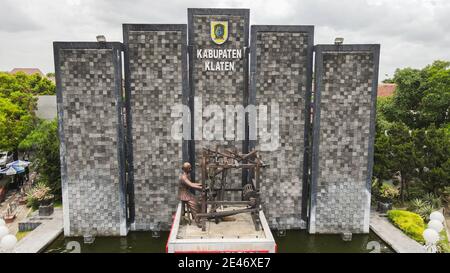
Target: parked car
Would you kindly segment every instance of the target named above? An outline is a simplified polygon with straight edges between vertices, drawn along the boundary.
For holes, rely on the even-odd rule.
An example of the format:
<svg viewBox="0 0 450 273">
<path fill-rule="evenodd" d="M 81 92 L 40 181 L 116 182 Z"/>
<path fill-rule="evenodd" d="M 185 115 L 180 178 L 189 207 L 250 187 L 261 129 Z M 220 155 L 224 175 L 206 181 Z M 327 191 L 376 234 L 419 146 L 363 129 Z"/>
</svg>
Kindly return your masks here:
<svg viewBox="0 0 450 273">
<path fill-rule="evenodd" d="M 6 167 L 6 164 L 13 161 L 13 154 L 12 152 L 0 151 L 0 167 L 2 168 Z"/>
</svg>

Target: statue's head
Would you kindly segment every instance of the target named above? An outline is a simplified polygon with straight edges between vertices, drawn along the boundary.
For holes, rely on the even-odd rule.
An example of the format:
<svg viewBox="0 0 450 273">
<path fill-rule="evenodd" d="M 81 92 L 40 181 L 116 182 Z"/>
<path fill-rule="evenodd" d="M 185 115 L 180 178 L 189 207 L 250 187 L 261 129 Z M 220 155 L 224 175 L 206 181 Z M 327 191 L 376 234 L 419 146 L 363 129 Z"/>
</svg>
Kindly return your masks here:
<svg viewBox="0 0 450 273">
<path fill-rule="evenodd" d="M 182 169 L 183 171 L 187 173 L 191 172 L 192 168 L 191 164 L 189 162 L 185 162 L 184 164 L 183 162 Z"/>
</svg>

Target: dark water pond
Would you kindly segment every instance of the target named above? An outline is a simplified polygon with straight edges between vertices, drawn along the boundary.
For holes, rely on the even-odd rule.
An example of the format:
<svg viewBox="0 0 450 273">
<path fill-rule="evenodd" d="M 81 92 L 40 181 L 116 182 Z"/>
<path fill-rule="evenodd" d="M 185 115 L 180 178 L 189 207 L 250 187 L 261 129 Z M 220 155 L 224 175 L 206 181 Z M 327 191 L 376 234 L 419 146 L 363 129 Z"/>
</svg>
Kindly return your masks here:
<svg viewBox="0 0 450 273">
<path fill-rule="evenodd" d="M 288 230 L 284 236 L 279 236 L 276 231 L 273 232 L 278 248 L 278 252 L 283 253 L 360 253 L 378 252 L 387 253 L 394 252 L 383 241 L 372 232 L 366 235 L 353 235 L 352 242 L 344 242 L 339 235 L 311 235 L 303 230 Z M 97 237 L 93 244 L 83 244 L 83 238 L 67 238 L 60 236 L 46 248 L 44 252 L 55 253 L 71 252 L 78 250 L 83 253 L 156 253 L 165 252 L 165 248 L 169 232 L 161 232 L 159 238 L 153 238 L 151 232 L 130 232 L 127 237 Z"/>
</svg>

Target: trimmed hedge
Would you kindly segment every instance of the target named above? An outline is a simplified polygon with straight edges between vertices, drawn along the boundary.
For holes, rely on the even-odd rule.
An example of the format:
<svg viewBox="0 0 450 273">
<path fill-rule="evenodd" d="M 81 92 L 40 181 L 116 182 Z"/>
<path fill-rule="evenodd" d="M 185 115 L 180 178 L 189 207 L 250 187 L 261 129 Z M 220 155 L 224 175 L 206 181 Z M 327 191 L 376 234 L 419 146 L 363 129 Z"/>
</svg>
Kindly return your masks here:
<svg viewBox="0 0 450 273">
<path fill-rule="evenodd" d="M 424 244 L 424 239 L 422 235 L 425 228 L 425 224 L 423 219 L 417 214 L 412 212 L 401 210 L 390 210 L 387 214 L 389 219 L 394 225 L 400 229 L 407 235 L 418 242 Z"/>
</svg>

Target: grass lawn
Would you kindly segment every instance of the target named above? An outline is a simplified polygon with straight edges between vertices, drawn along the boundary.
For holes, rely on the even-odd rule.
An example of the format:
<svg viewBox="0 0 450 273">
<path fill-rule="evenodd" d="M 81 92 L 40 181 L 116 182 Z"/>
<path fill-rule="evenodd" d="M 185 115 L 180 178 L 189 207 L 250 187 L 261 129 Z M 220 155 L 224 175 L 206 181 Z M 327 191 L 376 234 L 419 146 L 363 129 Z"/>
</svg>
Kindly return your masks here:
<svg viewBox="0 0 450 273">
<path fill-rule="evenodd" d="M 59 201 L 55 201 L 54 204 L 54 208 L 62 208 L 62 202 L 60 199 Z"/>
<path fill-rule="evenodd" d="M 17 232 L 15 236 L 16 236 L 18 242 L 32 231 L 25 231 L 23 232 Z M 54 207 L 56 208 L 60 208 L 62 207 L 62 203 L 61 201 L 57 201 L 54 203 Z M 27 214 L 27 218 L 28 217 L 37 209 L 29 208 L 29 210 Z"/>
<path fill-rule="evenodd" d="M 447 234 L 445 228 L 440 232 L 440 238 L 443 238 L 438 242 L 438 246 L 440 247 L 442 252 L 446 253 L 450 253 L 450 244 L 448 240 Z"/>
<path fill-rule="evenodd" d="M 16 236 L 17 240 L 18 241 L 19 241 L 23 238 L 29 233 L 32 231 L 25 231 L 23 232 L 17 232 L 15 236 Z"/>
</svg>

